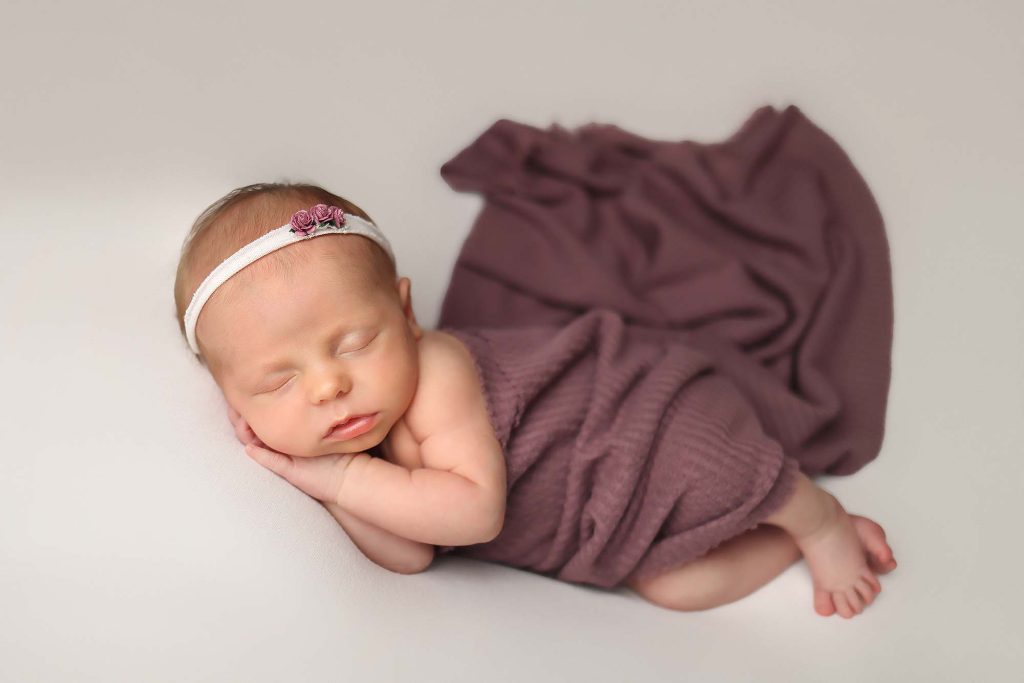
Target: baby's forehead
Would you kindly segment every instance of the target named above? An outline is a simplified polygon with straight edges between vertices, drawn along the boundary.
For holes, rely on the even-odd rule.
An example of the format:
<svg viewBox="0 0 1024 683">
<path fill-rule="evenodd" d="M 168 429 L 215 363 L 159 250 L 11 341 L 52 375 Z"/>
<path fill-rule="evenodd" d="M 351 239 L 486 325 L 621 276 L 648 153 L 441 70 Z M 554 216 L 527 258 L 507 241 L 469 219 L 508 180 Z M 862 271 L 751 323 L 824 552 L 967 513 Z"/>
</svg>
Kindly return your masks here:
<svg viewBox="0 0 1024 683">
<path fill-rule="evenodd" d="M 215 327 L 228 334 L 232 325 L 243 320 L 250 324 L 257 318 L 266 320 L 268 316 L 301 319 L 304 325 L 324 327 L 347 321 L 356 324 L 375 316 L 393 304 L 398 295 L 389 296 L 390 292 L 383 289 L 369 273 L 332 265 L 314 267 L 307 264 L 297 263 L 281 268 L 272 266 L 261 271 L 245 269 L 226 282 L 214 307 L 216 311 L 214 316 L 222 321 Z"/>
<path fill-rule="evenodd" d="M 325 285 L 343 287 L 347 290 L 370 292 L 375 274 L 358 236 L 327 235 L 302 241 L 274 251 L 249 264 L 226 282 L 230 289 L 249 289 L 254 283 L 265 282 L 272 284 L 295 286 L 301 283 L 320 282 Z"/>
</svg>

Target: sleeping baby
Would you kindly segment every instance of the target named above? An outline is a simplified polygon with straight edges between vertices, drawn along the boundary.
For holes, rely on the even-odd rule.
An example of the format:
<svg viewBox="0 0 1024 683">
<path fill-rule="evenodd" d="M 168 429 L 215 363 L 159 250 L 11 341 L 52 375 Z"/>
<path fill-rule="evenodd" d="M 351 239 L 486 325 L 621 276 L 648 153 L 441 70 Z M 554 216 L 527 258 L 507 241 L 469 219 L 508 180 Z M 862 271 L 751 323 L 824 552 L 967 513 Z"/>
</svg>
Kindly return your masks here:
<svg viewBox="0 0 1024 683">
<path fill-rule="evenodd" d="M 222 390 L 236 434 L 254 460 L 324 505 L 364 555 L 382 567 L 401 573 L 423 572 L 440 552 L 498 561 L 561 579 L 606 587 L 625 586 L 659 606 L 681 610 L 705 609 L 747 596 L 803 556 L 812 574 L 815 611 L 850 618 L 872 602 L 881 588 L 878 577 L 896 566 L 881 526 L 868 518 L 848 514 L 836 499 L 792 466 L 774 471 L 771 496 L 761 487 L 715 492 L 712 478 L 688 480 L 718 506 L 706 519 L 730 519 L 730 525 L 687 522 L 682 495 L 643 496 L 654 489 L 656 468 L 644 468 L 644 485 L 624 484 L 623 475 L 584 450 L 585 420 L 568 430 L 550 420 L 532 435 L 541 413 L 522 409 L 526 393 L 567 403 L 551 381 L 515 381 L 508 416 L 490 379 L 560 361 L 558 378 L 578 377 L 583 339 L 655 350 L 631 339 L 620 317 L 605 309 L 589 310 L 567 326 L 498 330 L 485 337 L 477 330 L 421 329 L 413 313 L 410 278 L 398 278 L 393 250 L 375 223 L 356 205 L 315 185 L 261 184 L 238 188 L 208 207 L 195 222 L 183 246 L 174 287 L 178 321 L 189 347 Z M 621 524 L 605 524 L 598 512 L 605 490 L 624 491 L 633 504 L 614 513 Z M 588 490 L 559 491 L 560 470 L 593 466 Z M 573 519 L 541 511 L 541 502 L 562 496 L 581 502 Z M 621 449 L 639 463 L 655 448 L 640 432 Z M 627 534 L 629 523 L 657 504 L 663 507 L 658 523 Z M 695 477 L 684 446 L 677 442 L 679 478 Z M 692 542 L 672 552 L 671 539 L 698 532 L 701 546 L 697 557 Z M 527 467 L 527 459 L 567 463 L 558 470 Z M 571 403 L 580 404 L 601 399 L 592 384 Z M 681 426 L 687 421 L 680 404 L 665 409 Z M 600 541 L 603 554 L 589 551 Z"/>
</svg>

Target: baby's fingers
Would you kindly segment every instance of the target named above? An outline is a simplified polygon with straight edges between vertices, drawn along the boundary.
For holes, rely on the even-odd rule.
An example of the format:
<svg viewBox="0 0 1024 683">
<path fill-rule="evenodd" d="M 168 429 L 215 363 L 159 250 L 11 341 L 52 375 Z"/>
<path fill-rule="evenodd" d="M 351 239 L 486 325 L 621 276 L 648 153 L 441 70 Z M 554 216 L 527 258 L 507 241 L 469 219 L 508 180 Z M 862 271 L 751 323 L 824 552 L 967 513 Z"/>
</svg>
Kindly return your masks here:
<svg viewBox="0 0 1024 683">
<path fill-rule="evenodd" d="M 228 403 L 227 410 L 229 420 L 233 426 L 238 427 L 239 423 L 243 423 L 245 422 L 241 415 Z"/>
<path fill-rule="evenodd" d="M 248 428 L 244 423 L 236 422 L 233 425 L 236 436 L 241 443 L 246 444 L 250 443 L 252 441 L 252 437 L 248 433 Z"/>
<path fill-rule="evenodd" d="M 291 457 L 287 455 L 260 447 L 252 443 L 247 443 L 245 447 L 246 453 L 257 462 L 268 469 L 290 481 L 295 465 Z"/>
<path fill-rule="evenodd" d="M 323 501 L 336 501 L 340 490 L 342 478 L 348 462 L 352 456 L 335 454 L 313 457 L 293 457 L 271 450 L 248 444 L 245 451 L 257 462 L 279 475 L 310 496 Z"/>
<path fill-rule="evenodd" d="M 240 426 L 236 427 L 236 434 L 239 439 L 244 445 L 253 444 L 261 448 L 266 448 L 266 444 L 260 440 L 252 429 L 247 423 L 243 421 Z"/>
<path fill-rule="evenodd" d="M 231 422 L 237 438 L 244 445 L 251 443 L 261 447 L 265 447 L 265 445 L 257 436 L 245 419 L 231 408 L 228 409 L 233 415 Z"/>
</svg>

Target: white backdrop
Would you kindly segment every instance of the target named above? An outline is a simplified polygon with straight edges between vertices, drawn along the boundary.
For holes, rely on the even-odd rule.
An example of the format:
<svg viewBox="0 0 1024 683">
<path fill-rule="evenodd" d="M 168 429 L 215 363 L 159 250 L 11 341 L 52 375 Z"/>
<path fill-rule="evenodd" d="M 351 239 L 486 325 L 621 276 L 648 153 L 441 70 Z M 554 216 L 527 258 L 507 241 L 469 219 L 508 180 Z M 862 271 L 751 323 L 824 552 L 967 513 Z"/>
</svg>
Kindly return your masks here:
<svg viewBox="0 0 1024 683">
<path fill-rule="evenodd" d="M 0 681 L 280 681 L 284 680 L 717 681 L 1009 680 L 1023 666 L 1019 543 L 1013 541 L 1024 477 L 1024 290 L 1021 182 L 1024 178 L 1024 6 L 1016 2 L 537 2 L 60 2 L 0 0 L 0 434 Z M 844 147 L 875 193 L 887 223 L 894 269 L 896 332 L 885 444 L 879 459 L 851 478 L 821 480 L 851 511 L 875 518 L 886 528 L 900 563 L 874 604 L 852 621 L 814 614 L 809 573 L 801 562 L 746 600 L 707 612 L 681 613 L 652 606 L 626 590 L 606 592 L 463 558 L 443 558 L 419 576 L 394 575 L 368 561 L 321 506 L 246 457 L 232 432 L 217 387 L 190 356 L 175 323 L 172 287 L 178 249 L 191 221 L 208 203 L 235 186 L 269 180 L 312 180 L 352 199 L 372 215 L 393 242 L 421 324 L 434 328 L 451 267 L 482 201 L 450 191 L 437 169 L 500 116 L 538 126 L 609 122 L 651 138 L 720 141 L 763 104 L 796 104 Z"/>
</svg>

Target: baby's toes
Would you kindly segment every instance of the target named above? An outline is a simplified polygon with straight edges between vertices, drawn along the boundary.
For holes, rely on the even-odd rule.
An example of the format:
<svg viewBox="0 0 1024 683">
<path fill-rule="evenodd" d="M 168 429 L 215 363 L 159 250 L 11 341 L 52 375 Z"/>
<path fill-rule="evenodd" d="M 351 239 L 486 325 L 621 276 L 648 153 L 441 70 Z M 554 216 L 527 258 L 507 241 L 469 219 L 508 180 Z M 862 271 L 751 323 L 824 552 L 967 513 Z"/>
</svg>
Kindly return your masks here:
<svg viewBox="0 0 1024 683">
<path fill-rule="evenodd" d="M 896 564 L 892 550 L 887 542 L 884 530 L 880 525 L 868 518 L 854 514 L 851 518 L 860 539 L 867 552 L 867 558 L 869 566 L 875 573 L 884 574 L 894 569 Z"/>
<path fill-rule="evenodd" d="M 876 594 L 881 593 L 882 587 L 877 577 L 870 571 L 865 571 L 862 577 L 873 589 L 874 593 Z"/>
<path fill-rule="evenodd" d="M 884 550 L 872 551 L 868 552 L 868 563 L 873 572 L 880 574 L 885 574 L 891 572 L 897 566 L 891 550 L 886 545 Z"/>
<path fill-rule="evenodd" d="M 847 619 L 852 618 L 855 613 L 850 604 L 844 591 L 836 591 L 832 593 L 832 599 L 836 606 L 836 609 L 840 616 Z"/>
<path fill-rule="evenodd" d="M 875 592 L 869 582 L 864 578 L 860 578 L 855 585 L 856 590 L 866 605 L 870 605 L 873 601 L 875 596 Z"/>
<path fill-rule="evenodd" d="M 856 587 L 851 587 L 845 590 L 845 594 L 847 595 L 848 601 L 855 614 L 860 614 L 864 608 L 864 601 L 855 588 Z"/>
<path fill-rule="evenodd" d="M 832 616 L 836 611 L 830 592 L 822 589 L 815 588 L 814 603 L 815 610 L 819 615 L 826 616 Z"/>
</svg>

